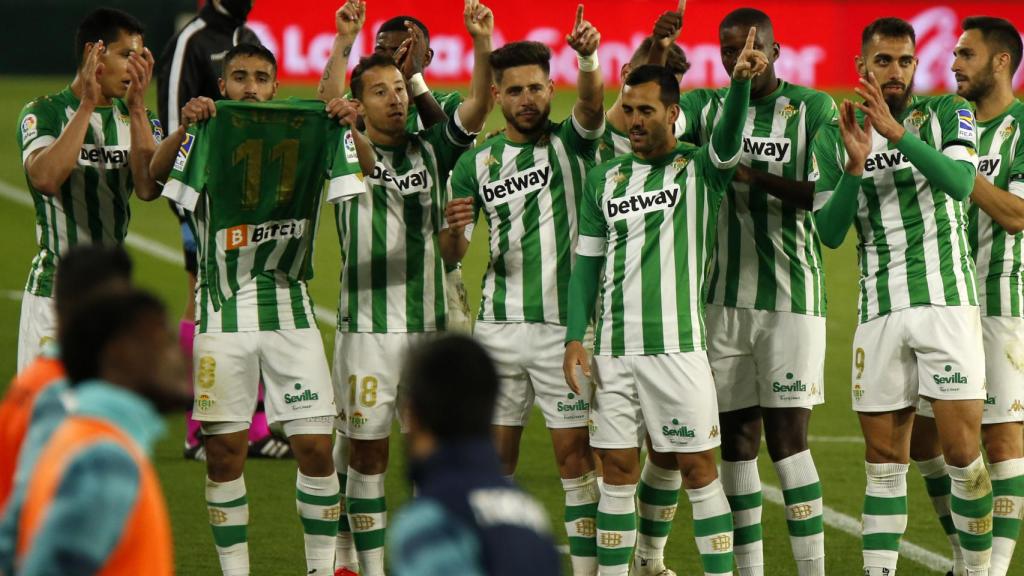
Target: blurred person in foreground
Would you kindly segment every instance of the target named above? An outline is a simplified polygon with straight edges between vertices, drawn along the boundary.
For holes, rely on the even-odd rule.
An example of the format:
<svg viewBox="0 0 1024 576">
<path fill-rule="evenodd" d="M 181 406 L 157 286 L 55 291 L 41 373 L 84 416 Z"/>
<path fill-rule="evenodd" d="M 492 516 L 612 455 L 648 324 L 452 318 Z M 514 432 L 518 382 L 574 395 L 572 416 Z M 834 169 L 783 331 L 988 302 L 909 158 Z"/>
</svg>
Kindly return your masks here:
<svg viewBox="0 0 1024 576">
<path fill-rule="evenodd" d="M 403 408 L 408 425 L 407 444 L 410 477 L 418 489 L 418 498 L 400 512 L 391 531 L 389 546 L 391 575 L 521 575 L 542 576 L 559 574 L 559 558 L 551 537 L 546 510 L 504 477 L 491 437 L 491 421 L 499 385 L 495 366 L 483 348 L 467 336 L 448 336 L 428 343 L 412 351 L 406 365 L 407 403 Z"/>
<path fill-rule="evenodd" d="M 189 399 L 187 370 L 169 325 L 164 305 L 151 294 L 135 290 L 99 296 L 73 311 L 58 340 L 74 402 L 72 410 L 45 445 L 32 472 L 19 518 L 15 570 L 18 575 L 173 574 L 171 531 L 164 495 L 148 455 L 164 429 L 161 413 L 184 407 Z"/>
</svg>

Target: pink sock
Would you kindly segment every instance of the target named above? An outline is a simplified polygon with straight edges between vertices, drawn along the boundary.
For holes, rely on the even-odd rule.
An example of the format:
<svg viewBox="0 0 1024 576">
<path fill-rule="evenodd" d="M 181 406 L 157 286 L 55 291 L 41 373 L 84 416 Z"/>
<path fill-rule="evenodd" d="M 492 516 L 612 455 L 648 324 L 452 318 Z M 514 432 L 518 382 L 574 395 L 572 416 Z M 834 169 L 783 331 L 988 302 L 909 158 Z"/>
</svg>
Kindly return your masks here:
<svg viewBox="0 0 1024 576">
<path fill-rule="evenodd" d="M 253 415 L 252 421 L 249 430 L 248 437 L 250 442 L 258 442 L 270 434 L 269 426 L 267 420 L 266 414 L 261 404 L 257 408 Z M 261 381 L 259 391 L 259 402 L 263 403 L 265 389 Z"/>
<path fill-rule="evenodd" d="M 192 363 L 194 334 L 195 325 L 193 321 L 181 320 L 179 327 L 179 345 L 185 358 L 190 372 Z M 192 419 L 192 411 L 190 410 L 185 413 L 187 429 L 186 443 L 191 447 L 195 446 L 198 442 L 197 435 L 200 429 L 200 423 Z"/>
</svg>

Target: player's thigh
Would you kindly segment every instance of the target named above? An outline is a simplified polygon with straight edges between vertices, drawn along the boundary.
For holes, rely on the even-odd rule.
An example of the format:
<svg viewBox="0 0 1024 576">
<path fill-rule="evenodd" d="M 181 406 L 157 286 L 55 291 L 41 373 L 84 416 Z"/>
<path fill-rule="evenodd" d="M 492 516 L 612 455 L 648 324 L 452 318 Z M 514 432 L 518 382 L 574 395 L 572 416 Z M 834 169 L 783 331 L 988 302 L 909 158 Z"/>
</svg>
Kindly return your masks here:
<svg viewBox="0 0 1024 576">
<path fill-rule="evenodd" d="M 635 357 L 634 371 L 643 416 L 648 428 L 653 448 L 659 452 L 693 453 L 707 451 L 720 445 L 718 407 L 710 365 L 705 352 L 698 351 Z"/>
<path fill-rule="evenodd" d="M 30 364 L 42 350 L 44 346 L 56 340 L 56 315 L 54 299 L 23 292 L 19 324 L 18 347 L 18 358 L 17 371 L 20 372 Z"/>
<path fill-rule="evenodd" d="M 199 334 L 194 338 L 193 383 L 194 395 L 193 420 L 212 423 L 249 423 L 257 401 L 260 378 L 259 365 L 259 332 L 240 332 L 234 333 L 208 332 Z M 233 432 L 238 430 L 223 429 L 223 433 Z"/>
<path fill-rule="evenodd" d="M 914 405 L 917 400 L 917 367 L 912 350 L 906 339 L 906 310 L 901 310 L 868 321 L 858 325 L 854 334 L 852 372 L 852 399 L 853 409 L 858 412 L 872 413 L 898 410 Z"/>
<path fill-rule="evenodd" d="M 724 412 L 729 412 L 759 405 L 756 383 L 756 369 L 752 346 L 753 330 L 751 310 L 713 305 L 708 305 L 706 311 L 706 327 L 708 346 L 707 354 L 711 367 L 716 388 L 719 409 Z"/>
<path fill-rule="evenodd" d="M 446 325 L 447 331 L 467 334 L 471 332 L 472 322 L 461 267 L 457 267 L 445 273 L 445 284 L 447 303 L 447 312 Z"/>
<path fill-rule="evenodd" d="M 341 332 L 336 333 L 335 378 L 341 382 L 344 395 L 337 400 L 343 406 L 346 419 L 346 436 L 358 440 L 378 440 L 388 437 L 397 414 L 400 391 L 401 372 L 410 343 L 423 335 L 400 333 L 389 334 Z"/>
<path fill-rule="evenodd" d="M 565 327 L 548 324 L 534 323 L 526 325 L 528 340 L 529 352 L 525 358 L 525 368 L 531 382 L 536 402 L 542 413 L 549 429 L 579 428 L 587 425 L 593 394 L 593 384 L 590 378 L 583 375 L 582 367 L 576 367 L 576 378 L 581 391 L 577 394 L 573 392 L 566 383 L 563 370 Z"/>
<path fill-rule="evenodd" d="M 290 436 L 296 434 L 329 434 L 337 412 L 330 374 L 319 329 L 314 328 L 260 332 L 259 355 L 265 389 L 264 403 L 269 422 L 285 422 L 286 433 Z M 297 426 L 290 426 L 290 422 L 306 422 Z"/>
<path fill-rule="evenodd" d="M 499 382 L 499 386 L 492 423 L 497 426 L 521 427 L 525 425 L 534 402 L 534 392 L 533 385 L 523 366 L 523 359 L 534 350 L 528 339 L 528 323 L 509 323 L 477 322 L 474 328 L 474 337 L 490 356 L 494 362 Z"/>
<path fill-rule="evenodd" d="M 947 307 L 931 306 L 908 310 L 910 314 L 907 324 L 909 340 L 917 360 L 919 395 L 936 400 L 985 400 L 985 357 L 983 345 L 980 314 L 977 307 Z"/>
<path fill-rule="evenodd" d="M 987 389 L 987 395 L 984 408 L 983 424 L 993 424 L 1024 421 L 1024 318 L 987 316 L 981 319 L 985 360 L 985 370 Z"/>
<path fill-rule="evenodd" d="M 824 372 L 826 337 L 825 317 L 783 312 L 752 311 L 760 315 L 759 328 L 754 347 L 757 369 L 757 384 L 759 391 L 760 406 L 767 408 L 810 408 L 824 402 Z"/>
<path fill-rule="evenodd" d="M 613 450 L 638 448 L 642 441 L 642 430 L 643 418 L 637 386 L 633 371 L 635 356 L 594 356 L 591 363 L 594 391 L 590 414 L 590 443 L 593 448 Z"/>
</svg>

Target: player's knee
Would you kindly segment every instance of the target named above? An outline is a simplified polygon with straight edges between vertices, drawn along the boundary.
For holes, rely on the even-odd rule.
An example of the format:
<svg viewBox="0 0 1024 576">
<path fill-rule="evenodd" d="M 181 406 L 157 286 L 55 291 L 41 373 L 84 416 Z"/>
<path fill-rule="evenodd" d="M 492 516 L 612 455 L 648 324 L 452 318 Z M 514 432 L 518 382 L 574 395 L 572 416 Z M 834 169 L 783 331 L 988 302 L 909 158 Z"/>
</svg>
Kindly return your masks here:
<svg viewBox="0 0 1024 576">
<path fill-rule="evenodd" d="M 563 478 L 576 478 L 594 469 L 593 457 L 586 428 L 571 428 L 552 431 L 552 437 L 555 448 L 557 465 Z"/>
<path fill-rule="evenodd" d="M 324 435 L 296 435 L 289 439 L 296 462 L 301 472 L 308 476 L 327 476 L 334 472 L 334 463 L 330 436 Z"/>
<path fill-rule="evenodd" d="M 1007 425 L 996 425 L 984 427 L 982 433 L 985 450 L 990 462 L 995 463 L 1024 457 L 1024 440 L 1022 436 L 1021 426 L 1017 423 Z"/>
<path fill-rule="evenodd" d="M 609 484 L 615 485 L 636 484 L 639 480 L 639 468 L 635 450 L 600 450 L 599 454 L 602 464 L 604 481 Z"/>
<path fill-rule="evenodd" d="M 231 435 L 214 435 L 204 437 L 204 441 L 206 453 L 206 465 L 208 478 L 216 482 L 227 482 L 236 479 L 242 475 L 248 448 L 244 436 L 241 441 Z"/>
<path fill-rule="evenodd" d="M 386 471 L 388 462 L 388 438 L 378 440 L 364 440 L 350 439 L 351 445 L 349 458 L 351 467 L 362 474 L 379 474 Z"/>
<path fill-rule="evenodd" d="M 710 484 L 716 480 L 718 476 L 713 451 L 709 450 L 708 451 L 692 454 L 679 455 L 679 468 L 682 476 L 683 486 L 687 489 L 694 489 L 701 488 Z"/>
<path fill-rule="evenodd" d="M 762 429 L 760 408 L 752 407 L 719 414 L 719 419 L 722 432 L 721 441 L 722 458 L 729 461 L 741 461 L 756 458 L 759 451 Z"/>
</svg>

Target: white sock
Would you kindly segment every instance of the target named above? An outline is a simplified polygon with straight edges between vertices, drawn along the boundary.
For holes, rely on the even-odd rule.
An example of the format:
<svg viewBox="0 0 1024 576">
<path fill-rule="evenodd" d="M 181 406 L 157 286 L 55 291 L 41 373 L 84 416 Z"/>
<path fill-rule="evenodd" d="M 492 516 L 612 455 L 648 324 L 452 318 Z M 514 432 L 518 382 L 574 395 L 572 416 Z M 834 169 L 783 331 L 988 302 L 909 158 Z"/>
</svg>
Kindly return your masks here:
<svg viewBox="0 0 1024 576">
<path fill-rule="evenodd" d="M 211 527 L 223 576 L 248 576 L 250 571 L 247 540 L 247 529 L 249 514 L 244 475 L 234 480 L 217 483 L 206 477 L 205 494 Z"/>
<path fill-rule="evenodd" d="M 383 565 L 383 556 L 387 516 L 387 512 L 384 485 L 385 474 L 365 475 L 349 466 L 348 471 L 347 506 L 349 521 L 357 550 L 362 576 L 384 576 Z"/>
<path fill-rule="evenodd" d="M 599 561 L 599 576 L 624 576 L 628 575 L 630 555 L 635 547 L 636 535 L 635 496 L 637 484 L 617 485 L 604 484 L 598 506 L 597 525 L 597 550 Z"/>
<path fill-rule="evenodd" d="M 987 575 L 991 563 L 992 545 L 992 486 L 988 472 L 980 455 L 966 467 L 960 468 L 947 464 L 946 468 L 951 480 L 951 509 L 953 521 L 958 533 L 967 574 Z"/>
<path fill-rule="evenodd" d="M 773 463 L 779 478 L 785 501 L 787 523 L 790 533 L 791 547 L 799 576 L 824 576 L 824 555 L 823 506 L 821 484 L 809 449 Z"/>
<path fill-rule="evenodd" d="M 993 509 L 993 527 L 994 531 L 992 561 L 990 576 L 1007 576 L 1021 525 L 1021 511 L 1024 507 L 1024 458 L 1019 458 L 989 465 L 993 491 L 994 500 Z"/>
<path fill-rule="evenodd" d="M 339 495 L 340 515 L 338 525 L 338 531 L 335 543 L 335 568 L 345 568 L 358 573 L 359 563 L 348 519 L 346 497 L 348 474 L 349 450 L 350 444 L 348 438 L 340 431 L 336 431 L 334 448 L 332 454 L 339 482 Z"/>
<path fill-rule="evenodd" d="M 729 503 L 720 481 L 717 479 L 702 488 L 685 490 L 692 507 L 693 523 L 697 547 L 700 554 L 705 576 L 714 576 L 732 574 L 734 553 L 733 540 L 733 521 Z"/>
<path fill-rule="evenodd" d="M 909 464 L 893 463 L 874 463 L 866 462 L 866 493 L 862 518 L 862 543 L 864 576 L 887 575 L 895 573 L 898 561 L 898 548 L 907 524 L 907 503 L 906 474 L 909 468 Z"/>
<path fill-rule="evenodd" d="M 664 570 L 664 552 L 672 523 L 675 517 L 682 480 L 680 471 L 662 468 L 647 458 L 642 469 L 637 495 L 638 507 L 638 514 L 641 520 L 638 530 L 636 552 L 634 558 L 634 573 L 642 575 L 649 574 L 658 574 Z"/>
<path fill-rule="evenodd" d="M 581 477 L 561 480 L 565 494 L 565 512 L 564 519 L 572 568 L 574 576 L 594 576 L 597 572 L 596 539 L 596 519 L 599 496 L 595 474 L 591 471 Z"/>
<path fill-rule="evenodd" d="M 965 569 L 962 551 L 956 529 L 953 523 L 950 506 L 951 506 L 950 479 L 946 471 L 946 465 L 943 455 L 931 459 L 919 461 L 915 460 L 915 464 L 923 478 L 934 510 L 951 546 L 954 564 L 953 571 L 955 575 L 962 575 Z"/>
<path fill-rule="evenodd" d="M 721 484 L 728 499 L 732 515 L 735 541 L 740 543 L 734 545 L 735 562 L 741 576 L 762 576 L 764 568 L 762 529 L 762 491 L 756 459 L 732 462 L 723 460 L 721 464 Z"/>
<path fill-rule="evenodd" d="M 296 506 L 303 528 L 304 545 L 307 567 L 307 574 L 332 574 L 334 566 L 334 550 L 341 510 L 339 502 L 339 480 L 335 473 L 322 477 L 306 476 L 297 470 L 296 487 Z"/>
</svg>

